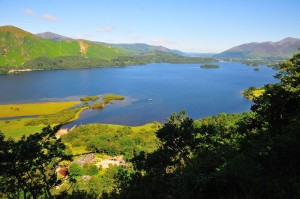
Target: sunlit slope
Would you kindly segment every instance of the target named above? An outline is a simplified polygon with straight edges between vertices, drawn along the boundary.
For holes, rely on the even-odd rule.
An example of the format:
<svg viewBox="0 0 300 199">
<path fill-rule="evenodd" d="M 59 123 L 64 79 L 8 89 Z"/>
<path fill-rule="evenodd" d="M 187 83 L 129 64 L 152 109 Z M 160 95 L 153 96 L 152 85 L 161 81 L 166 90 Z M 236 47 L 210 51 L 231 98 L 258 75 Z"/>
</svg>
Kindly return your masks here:
<svg viewBox="0 0 300 199">
<path fill-rule="evenodd" d="M 117 49 L 110 46 L 105 45 L 82 40 L 58 41 L 47 39 L 43 39 L 21 29 L 11 26 L 0 26 L 0 66 L 20 66 L 25 63 L 25 62 L 34 58 L 43 56 L 48 57 L 71 56 L 81 56 L 90 58 L 111 59 L 126 54 L 125 52 L 121 52 Z"/>
</svg>

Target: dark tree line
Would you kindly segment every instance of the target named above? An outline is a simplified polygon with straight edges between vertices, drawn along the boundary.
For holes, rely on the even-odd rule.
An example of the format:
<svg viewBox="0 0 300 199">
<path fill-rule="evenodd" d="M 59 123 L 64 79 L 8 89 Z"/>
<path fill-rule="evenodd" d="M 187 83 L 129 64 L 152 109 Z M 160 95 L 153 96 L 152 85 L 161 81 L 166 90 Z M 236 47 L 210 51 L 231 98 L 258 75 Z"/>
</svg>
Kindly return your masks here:
<svg viewBox="0 0 300 199">
<path fill-rule="evenodd" d="M 212 62 L 217 60 L 211 58 L 187 57 L 181 56 L 171 53 L 160 51 L 154 51 L 156 52 L 147 53 L 139 55 L 131 56 L 122 56 L 114 58 L 110 60 L 101 59 L 97 58 L 89 58 L 81 56 L 71 56 L 49 57 L 38 57 L 32 60 L 30 60 L 23 64 L 21 68 L 40 69 L 46 70 L 61 69 L 91 68 L 100 67 L 119 67 L 133 65 L 142 65 L 152 63 L 197 63 Z"/>
</svg>

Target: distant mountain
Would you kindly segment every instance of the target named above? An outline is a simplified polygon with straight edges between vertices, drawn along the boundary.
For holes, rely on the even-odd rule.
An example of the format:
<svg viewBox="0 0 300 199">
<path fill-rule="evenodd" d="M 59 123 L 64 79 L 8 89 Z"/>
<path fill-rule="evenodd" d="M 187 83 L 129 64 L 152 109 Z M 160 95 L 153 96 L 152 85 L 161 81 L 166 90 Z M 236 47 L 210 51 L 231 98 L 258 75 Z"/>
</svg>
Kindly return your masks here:
<svg viewBox="0 0 300 199">
<path fill-rule="evenodd" d="M 196 57 L 205 57 L 203 58 L 208 57 L 213 57 L 213 56 L 217 54 L 215 53 L 185 53 L 185 56 Z"/>
<path fill-rule="evenodd" d="M 120 47 L 124 49 L 126 49 L 132 52 L 133 53 L 138 54 L 152 52 L 157 51 L 168 52 L 183 56 L 187 56 L 186 53 L 178 50 L 173 50 L 162 46 L 148 45 L 150 44 L 140 43 L 136 43 L 132 44 L 108 44 L 115 47 Z"/>
<path fill-rule="evenodd" d="M 82 40 L 55 40 L 43 39 L 29 32 L 23 30 L 19 28 L 12 26 L 0 26 L 0 66 L 16 67 L 20 66 L 26 62 L 35 58 L 40 57 L 48 57 L 52 58 L 62 56 L 80 56 L 90 58 L 97 58 L 109 60 L 119 56 L 127 55 L 125 50 L 121 51 L 116 48 L 103 44 Z M 54 34 L 43 34 L 48 36 L 50 35 L 54 36 Z M 61 39 L 66 37 L 60 37 Z"/>
<path fill-rule="evenodd" d="M 260 43 L 256 42 L 239 45 L 216 55 L 214 55 L 214 57 L 221 58 L 262 58 L 277 57 L 286 58 L 291 57 L 294 53 L 298 52 L 298 49 L 300 45 L 300 39 L 288 37 L 284 39 L 277 42 L 271 42 L 269 41 Z"/>
<path fill-rule="evenodd" d="M 40 38 L 47 39 L 62 41 L 69 40 L 75 40 L 72 38 L 60 35 L 55 33 L 49 32 L 45 32 L 36 34 L 35 35 Z"/>
<path fill-rule="evenodd" d="M 13 26 L 0 26 L 0 73 L 6 73 L 8 68 L 28 67 L 26 68 L 40 69 L 71 68 L 78 67 L 112 66 L 122 66 L 131 64 L 142 64 L 155 62 L 160 63 L 197 63 L 215 61 L 215 59 L 195 57 L 187 57 L 186 53 L 177 50 L 173 50 L 160 46 L 154 46 L 140 43 L 136 44 L 113 44 L 84 40 L 77 40 L 50 32 L 40 33 L 36 35 Z"/>
</svg>

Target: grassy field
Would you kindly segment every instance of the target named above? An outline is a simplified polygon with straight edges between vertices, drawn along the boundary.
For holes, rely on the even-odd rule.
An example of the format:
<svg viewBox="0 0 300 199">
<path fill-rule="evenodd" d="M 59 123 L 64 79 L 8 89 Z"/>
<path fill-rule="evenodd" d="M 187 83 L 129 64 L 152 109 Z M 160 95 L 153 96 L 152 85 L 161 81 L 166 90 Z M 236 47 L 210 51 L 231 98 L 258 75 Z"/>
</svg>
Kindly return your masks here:
<svg viewBox="0 0 300 199">
<path fill-rule="evenodd" d="M 21 116 L 42 115 L 54 114 L 66 109 L 73 107 L 81 103 L 79 102 L 48 102 L 46 103 L 42 103 L 22 104 L 16 104 L 0 105 L 0 118 L 13 117 Z"/>
<path fill-rule="evenodd" d="M 0 120 L 0 131 L 4 134 L 6 138 L 10 137 L 15 139 L 19 139 L 24 135 L 28 136 L 29 135 L 37 132 L 41 132 L 42 128 L 46 126 L 45 125 L 29 126 L 24 125 L 29 121 L 32 119 L 28 118 L 25 118 L 27 119 L 10 120 L 8 121 Z"/>
<path fill-rule="evenodd" d="M 36 118 L 27 118 L 12 120 L 0 120 L 0 132 L 4 133 L 4 134 L 6 138 L 12 137 L 11 138 L 17 139 L 21 138 L 22 135 L 28 136 L 29 135 L 37 132 L 41 132 L 42 128 L 47 127 L 45 126 L 49 125 L 53 127 L 59 124 L 63 124 L 77 119 L 79 116 L 82 110 L 83 110 L 87 107 L 81 107 L 73 110 L 64 110 L 58 113 L 54 114 L 43 115 Z"/>
</svg>

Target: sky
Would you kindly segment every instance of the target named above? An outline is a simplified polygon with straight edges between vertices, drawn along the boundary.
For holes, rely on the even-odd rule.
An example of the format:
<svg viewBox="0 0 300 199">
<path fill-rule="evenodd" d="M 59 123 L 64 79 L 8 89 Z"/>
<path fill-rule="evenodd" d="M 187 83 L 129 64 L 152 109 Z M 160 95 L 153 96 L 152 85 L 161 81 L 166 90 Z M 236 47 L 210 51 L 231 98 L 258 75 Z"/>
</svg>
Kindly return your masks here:
<svg viewBox="0 0 300 199">
<path fill-rule="evenodd" d="M 12 25 L 35 34 L 48 31 L 73 38 L 112 43 L 145 43 L 153 45 L 159 45 L 188 52 L 206 53 L 211 52 L 218 53 L 240 44 L 252 42 L 278 41 L 287 37 L 300 38 L 300 16 L 299 12 L 300 0 L 176 0 L 71 0 L 0 0 L 0 26 L 7 25 Z"/>
</svg>

